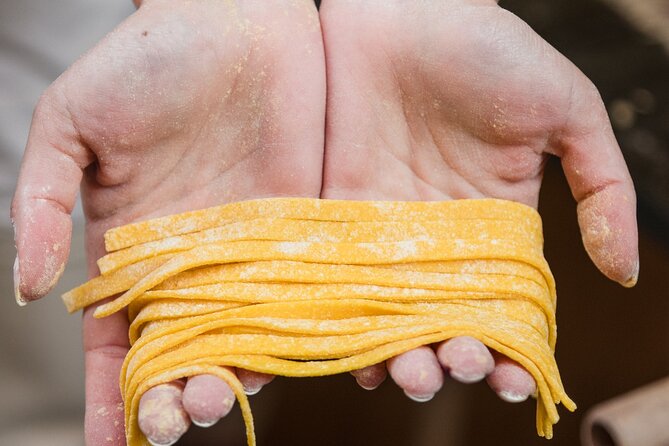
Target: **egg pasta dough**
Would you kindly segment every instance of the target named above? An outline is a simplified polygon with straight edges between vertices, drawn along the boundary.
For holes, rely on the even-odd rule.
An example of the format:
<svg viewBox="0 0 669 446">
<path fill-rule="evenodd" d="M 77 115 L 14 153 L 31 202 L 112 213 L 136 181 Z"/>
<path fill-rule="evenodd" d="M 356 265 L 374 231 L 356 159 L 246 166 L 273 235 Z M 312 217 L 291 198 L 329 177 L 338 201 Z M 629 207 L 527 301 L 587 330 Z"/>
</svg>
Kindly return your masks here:
<svg viewBox="0 0 669 446">
<path fill-rule="evenodd" d="M 533 208 L 509 201 L 486 199 L 427 202 L 342 201 L 301 198 L 273 198 L 239 202 L 114 228 L 104 235 L 108 254 L 97 262 L 101 275 L 62 296 L 71 313 L 113 295 L 121 295 L 97 308 L 95 317 L 104 317 L 127 308 L 130 324 L 129 338 L 132 346 L 119 377 L 125 408 L 127 445 L 149 446 L 137 423 L 138 404 L 143 393 L 155 385 L 198 374 L 215 374 L 230 384 L 239 402 L 246 425 L 248 445 L 255 445 L 252 414 L 241 384 L 223 365 L 288 377 L 311 377 L 342 373 L 378 363 L 416 347 L 466 334 L 523 365 L 538 383 L 536 425 L 539 435 L 550 438 L 558 418 L 556 403 L 574 411 L 575 406 L 564 391 L 554 357 L 556 336 L 554 279 L 544 258 L 541 219 Z"/>
</svg>

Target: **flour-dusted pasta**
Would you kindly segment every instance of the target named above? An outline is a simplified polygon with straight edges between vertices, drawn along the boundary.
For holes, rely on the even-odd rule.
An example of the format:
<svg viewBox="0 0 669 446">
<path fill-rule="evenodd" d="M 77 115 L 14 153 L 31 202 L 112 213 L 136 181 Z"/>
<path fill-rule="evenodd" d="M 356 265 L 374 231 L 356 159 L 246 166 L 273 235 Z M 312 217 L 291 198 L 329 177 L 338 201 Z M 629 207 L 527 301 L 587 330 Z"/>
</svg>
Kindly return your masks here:
<svg viewBox="0 0 669 446">
<path fill-rule="evenodd" d="M 155 385 L 198 374 L 215 374 L 230 384 L 239 401 L 246 424 L 249 445 L 255 444 L 251 412 L 240 382 L 222 366 L 232 366 L 270 374 L 296 377 L 332 375 L 369 366 L 416 347 L 463 335 L 472 336 L 524 366 L 537 382 L 537 431 L 548 439 L 558 418 L 556 403 L 574 411 L 575 405 L 564 392 L 554 357 L 556 336 L 554 280 L 543 256 L 542 222 L 536 211 L 519 203 L 490 199 L 437 202 L 367 202 L 290 198 L 273 198 L 236 203 L 137 223 L 108 231 L 105 237 L 109 254 L 98 261 L 102 275 L 62 296 L 70 312 L 118 293 L 125 293 L 95 310 L 99 318 L 128 307 L 132 348 L 125 360 L 120 381 L 126 409 L 126 433 L 129 446 L 149 445 L 136 423 L 140 395 Z"/>
</svg>

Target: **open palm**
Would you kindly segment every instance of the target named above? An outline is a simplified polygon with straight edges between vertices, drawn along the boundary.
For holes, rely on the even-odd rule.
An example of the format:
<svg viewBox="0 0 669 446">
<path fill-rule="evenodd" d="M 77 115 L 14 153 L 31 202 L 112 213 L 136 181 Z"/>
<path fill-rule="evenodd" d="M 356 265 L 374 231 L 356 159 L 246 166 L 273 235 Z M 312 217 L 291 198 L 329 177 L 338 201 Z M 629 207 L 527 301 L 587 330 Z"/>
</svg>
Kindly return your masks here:
<svg viewBox="0 0 669 446">
<path fill-rule="evenodd" d="M 559 156 L 575 199 L 585 247 L 596 265 L 610 278 L 628 286 L 636 281 L 638 262 L 634 189 L 599 95 L 592 83 L 574 66 L 519 19 L 490 0 L 457 0 L 429 2 L 371 0 L 364 2 L 324 1 L 321 12 L 328 71 L 328 90 L 323 197 L 349 199 L 444 200 L 464 198 L 493 197 L 521 202 L 536 208 L 545 161 L 549 155 Z M 426 347 L 403 354 L 387 363 L 390 374 L 407 395 L 418 400 L 428 400 L 443 384 L 442 368 L 462 382 L 474 382 L 488 375 L 488 383 L 506 401 L 521 401 L 534 392 L 534 383 L 529 374 L 512 361 L 489 352 L 481 343 L 470 338 L 457 338 L 431 349 Z M 364 387 L 374 388 L 386 375 L 382 364 L 355 374 Z"/>
<path fill-rule="evenodd" d="M 319 196 L 326 198 L 436 200 L 492 196 L 536 206 L 544 163 L 549 154 L 560 156 L 576 201 L 585 246 L 598 267 L 609 277 L 624 284 L 634 283 L 638 270 L 634 190 L 597 91 L 577 69 L 517 18 L 489 0 L 446 0 L 438 2 L 399 0 L 325 0 L 321 10 L 322 36 L 316 9 L 309 0 L 283 0 L 279 2 L 198 0 L 169 3 L 147 0 L 143 7 L 49 87 L 36 110 L 12 211 L 17 231 L 17 296 L 30 301 L 46 294 L 58 278 L 67 259 L 71 225 L 70 215 L 80 183 L 87 221 L 87 243 L 91 275 L 98 274 L 94 261 L 103 254 L 102 235 L 106 229 L 133 221 L 250 198 L 282 195 Z M 509 401 L 521 401 L 535 390 L 530 376 L 516 364 L 491 352 L 472 338 L 456 338 L 433 348 L 422 347 L 388 361 L 389 373 L 411 398 L 427 400 L 441 387 L 444 367 L 455 378 L 468 383 L 485 377 L 496 392 Z M 127 320 L 123 314 L 97 321 L 89 308 L 84 317 L 87 381 L 87 444 L 124 444 L 122 408 L 118 388 L 118 370 L 127 351 Z M 148 391 L 140 408 L 140 425 L 155 443 L 168 444 L 188 429 L 189 418 L 206 426 L 230 410 L 229 388 L 205 376 Z M 354 373 L 361 386 L 373 388 L 386 376 L 385 364 Z M 257 390 L 269 377 L 237 371 L 249 391 Z M 325 160 L 323 165 L 326 61 L 328 70 Z"/>
<path fill-rule="evenodd" d="M 45 93 L 36 110 L 12 210 L 17 232 L 18 263 L 17 298 L 30 301 L 46 294 L 57 280 L 67 260 L 71 228 L 70 214 L 81 182 L 86 224 L 90 276 L 99 274 L 94 261 L 104 254 L 103 233 L 109 228 L 134 221 L 251 198 L 286 195 L 318 197 L 321 185 L 325 89 L 322 42 L 316 8 L 309 0 L 272 2 L 252 1 L 225 2 L 201 0 L 169 3 L 149 1 L 59 78 Z M 125 444 L 117 374 L 128 348 L 126 316 L 117 315 L 101 320 L 93 319 L 91 307 L 84 314 L 84 347 L 86 351 L 87 399 L 86 444 Z M 167 385 L 148 396 L 162 404 L 145 404 L 143 428 L 156 443 L 164 444 L 185 431 L 191 418 L 207 425 L 226 413 L 230 404 L 225 384 L 202 377 L 187 383 L 182 406 L 182 383 Z M 241 372 L 250 391 L 269 378 Z"/>
</svg>

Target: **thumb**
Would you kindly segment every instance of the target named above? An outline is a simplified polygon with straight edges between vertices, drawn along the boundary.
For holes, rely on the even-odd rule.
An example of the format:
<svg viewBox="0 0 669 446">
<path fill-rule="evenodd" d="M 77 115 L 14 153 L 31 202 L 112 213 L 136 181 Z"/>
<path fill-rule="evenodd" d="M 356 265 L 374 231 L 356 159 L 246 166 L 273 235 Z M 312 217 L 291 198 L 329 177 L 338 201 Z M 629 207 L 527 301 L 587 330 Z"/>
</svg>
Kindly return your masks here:
<svg viewBox="0 0 669 446">
<path fill-rule="evenodd" d="M 633 286 L 637 281 L 639 270 L 638 240 L 636 217 L 636 198 L 633 184 L 623 157 L 615 138 L 603 103 L 593 84 L 588 82 L 574 88 L 573 115 L 575 119 L 570 122 L 561 137 L 562 155 L 562 164 L 572 192 L 578 203 L 577 212 L 584 246 L 595 264 L 606 276 L 627 287 Z"/>
<path fill-rule="evenodd" d="M 67 100 L 53 85 L 41 98 L 34 112 L 30 131 L 11 208 L 11 216 L 15 231 L 15 241 L 17 253 L 14 269 L 14 283 L 16 299 L 20 306 L 46 295 L 53 287 L 61 276 L 69 255 L 72 226 L 71 213 L 75 203 L 83 168 L 92 162 L 93 156 L 80 142 L 75 126 L 67 111 Z"/>
</svg>

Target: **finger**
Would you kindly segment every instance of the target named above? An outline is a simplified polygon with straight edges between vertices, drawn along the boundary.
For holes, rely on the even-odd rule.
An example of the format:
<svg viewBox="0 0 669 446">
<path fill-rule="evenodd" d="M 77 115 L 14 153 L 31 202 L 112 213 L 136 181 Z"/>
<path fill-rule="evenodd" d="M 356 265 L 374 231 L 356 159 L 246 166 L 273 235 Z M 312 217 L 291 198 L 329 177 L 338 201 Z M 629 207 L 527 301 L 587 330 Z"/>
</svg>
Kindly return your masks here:
<svg viewBox="0 0 669 446">
<path fill-rule="evenodd" d="M 355 378 L 359 386 L 366 390 L 373 390 L 380 386 L 385 380 L 387 376 L 387 371 L 385 363 L 379 363 L 357 370 L 350 372 Z"/>
<path fill-rule="evenodd" d="M 443 372 L 434 352 L 428 346 L 423 346 L 403 353 L 387 361 L 387 368 L 390 375 L 397 385 L 403 389 L 405 394 L 414 401 L 421 402 L 429 401 L 441 388 L 443 384 Z"/>
<path fill-rule="evenodd" d="M 638 278 L 639 262 L 636 216 L 636 197 L 632 181 L 614 135 L 604 106 L 597 90 L 587 79 L 579 79 L 573 88 L 571 117 L 559 137 L 560 141 L 562 164 L 573 195 L 578 203 L 578 219 L 585 248 L 595 264 L 607 277 L 626 286 L 633 286 Z"/>
<path fill-rule="evenodd" d="M 14 275 L 15 283 L 15 295 L 18 303 L 22 305 L 45 295 L 51 290 L 63 272 L 69 253 L 72 226 L 71 217 L 82 175 L 82 169 L 92 161 L 92 156 L 78 141 L 77 132 L 62 105 L 65 100 L 58 96 L 55 88 L 51 88 L 42 98 L 35 110 L 28 140 L 12 205 L 11 214 L 15 229 L 15 238 L 17 257 Z"/>
<path fill-rule="evenodd" d="M 452 378 L 463 383 L 472 383 L 480 381 L 493 371 L 495 363 L 492 355 L 485 345 L 473 337 L 465 336 L 460 336 L 444 342 L 440 344 L 436 351 L 437 357 L 440 363 L 449 373 Z"/>
<path fill-rule="evenodd" d="M 209 427 L 228 414 L 234 405 L 235 399 L 234 393 L 230 387 L 226 382 L 214 375 L 200 375 L 189 378 L 185 387 L 183 394 L 183 407 L 189 415 L 194 424 L 201 427 Z"/>
<path fill-rule="evenodd" d="M 141 430 L 153 446 L 168 446 L 177 442 L 190 426 L 190 419 L 182 404 L 182 397 L 184 389 L 184 385 L 180 380 L 169 383 L 159 385 L 150 389 L 142 395 L 139 405 L 138 416 L 138 423 Z"/>
<path fill-rule="evenodd" d="M 237 369 L 236 372 L 238 378 L 242 384 L 247 395 L 256 395 L 263 387 L 274 379 L 274 375 L 267 374 L 259 372 L 250 371 L 242 369 Z"/>
<path fill-rule="evenodd" d="M 83 324 L 83 340 L 85 356 L 86 386 L 86 399 L 85 432 L 86 444 L 96 445 L 125 446 L 124 415 L 124 406 L 119 387 L 119 379 L 122 363 L 130 347 L 127 340 L 128 324 L 126 315 L 118 313 L 103 319 L 97 319 L 93 318 L 94 307 L 89 307 L 84 311 Z"/>
<path fill-rule="evenodd" d="M 513 403 L 525 401 L 531 395 L 536 394 L 536 383 L 532 375 L 516 362 L 502 355 L 495 353 L 495 367 L 491 374 L 486 379 L 488 384 L 495 393 L 504 401 Z"/>
</svg>

